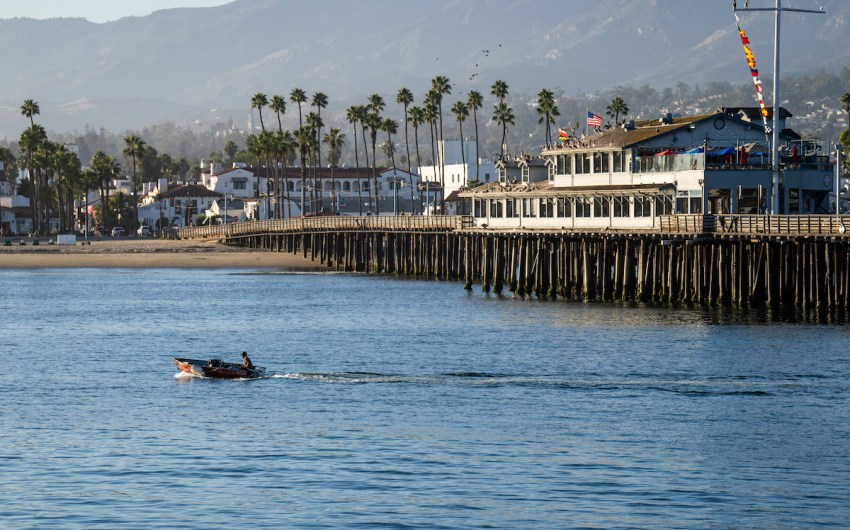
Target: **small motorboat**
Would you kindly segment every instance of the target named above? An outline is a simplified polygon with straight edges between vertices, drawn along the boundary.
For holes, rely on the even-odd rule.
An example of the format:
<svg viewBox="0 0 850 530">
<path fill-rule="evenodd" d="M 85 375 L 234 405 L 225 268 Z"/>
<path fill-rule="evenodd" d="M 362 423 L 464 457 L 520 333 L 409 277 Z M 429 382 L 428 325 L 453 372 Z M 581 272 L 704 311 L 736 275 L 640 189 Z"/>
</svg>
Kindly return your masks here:
<svg viewBox="0 0 850 530">
<path fill-rule="evenodd" d="M 220 359 L 215 358 L 207 360 L 202 359 L 177 358 L 176 356 L 173 360 L 180 371 L 194 376 L 219 379 L 251 379 L 264 377 L 266 373 L 266 367 L 255 366 L 251 369 L 243 368 L 242 363 L 233 363 L 225 362 Z"/>
</svg>

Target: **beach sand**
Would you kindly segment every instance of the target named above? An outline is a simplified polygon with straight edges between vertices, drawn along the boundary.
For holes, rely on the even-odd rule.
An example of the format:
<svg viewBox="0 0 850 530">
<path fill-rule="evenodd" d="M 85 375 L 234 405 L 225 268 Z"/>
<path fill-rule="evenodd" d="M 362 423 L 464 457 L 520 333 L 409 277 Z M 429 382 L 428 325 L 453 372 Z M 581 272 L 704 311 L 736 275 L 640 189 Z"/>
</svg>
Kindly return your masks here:
<svg viewBox="0 0 850 530">
<path fill-rule="evenodd" d="M 330 270 L 320 263 L 298 255 L 234 247 L 212 242 L 189 240 L 171 240 L 129 237 L 125 239 L 101 238 L 90 239 L 90 244 L 83 244 L 79 239 L 76 245 L 63 245 L 49 244 L 42 238 L 36 246 L 28 238 L 25 245 L 20 245 L 20 239 L 12 239 L 13 246 L 0 246 L 0 269 L 59 268 L 175 268 L 198 269 L 233 268 L 252 269 L 272 269 L 305 272 L 320 272 Z"/>
</svg>

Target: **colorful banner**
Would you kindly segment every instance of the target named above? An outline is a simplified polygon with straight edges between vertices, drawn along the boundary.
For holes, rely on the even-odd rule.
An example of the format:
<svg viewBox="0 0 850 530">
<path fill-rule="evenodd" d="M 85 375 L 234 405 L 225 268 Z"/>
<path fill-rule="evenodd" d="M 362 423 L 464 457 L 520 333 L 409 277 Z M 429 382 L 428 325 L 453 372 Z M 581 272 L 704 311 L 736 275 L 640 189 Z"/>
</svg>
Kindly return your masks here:
<svg viewBox="0 0 850 530">
<path fill-rule="evenodd" d="M 768 117 L 768 112 L 765 106 L 764 98 L 755 58 L 750 49 L 750 42 L 745 32 L 740 25 L 740 20 L 736 12 L 735 16 L 738 32 L 740 36 L 748 66 L 755 86 L 756 95 L 758 100 L 766 134 L 771 132 L 767 119 Z"/>
</svg>

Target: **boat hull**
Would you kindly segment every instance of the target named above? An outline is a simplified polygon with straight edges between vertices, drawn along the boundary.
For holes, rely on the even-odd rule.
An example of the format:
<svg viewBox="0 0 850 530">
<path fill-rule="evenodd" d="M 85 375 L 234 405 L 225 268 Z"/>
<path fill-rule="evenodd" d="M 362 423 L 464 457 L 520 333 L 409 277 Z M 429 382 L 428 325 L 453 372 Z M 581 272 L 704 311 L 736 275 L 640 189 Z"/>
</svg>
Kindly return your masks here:
<svg viewBox="0 0 850 530">
<path fill-rule="evenodd" d="M 177 367 L 181 372 L 193 375 L 193 376 L 217 379 L 253 379 L 265 376 L 265 367 L 255 367 L 252 369 L 245 369 L 240 364 L 223 362 L 218 359 L 203 359 L 173 358 Z"/>
</svg>

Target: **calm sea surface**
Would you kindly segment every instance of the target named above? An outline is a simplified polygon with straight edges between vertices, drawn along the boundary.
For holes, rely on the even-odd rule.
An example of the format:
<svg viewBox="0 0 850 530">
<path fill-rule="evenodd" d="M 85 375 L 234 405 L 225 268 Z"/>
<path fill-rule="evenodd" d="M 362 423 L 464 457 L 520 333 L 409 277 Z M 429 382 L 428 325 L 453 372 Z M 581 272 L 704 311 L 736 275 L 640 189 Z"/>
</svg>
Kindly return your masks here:
<svg viewBox="0 0 850 530">
<path fill-rule="evenodd" d="M 250 273 L 245 271 L 0 270 L 3 361 L 0 370 L 0 528 L 522 528 L 777 528 L 848 527 L 850 510 L 850 326 L 764 323 L 746 314 L 521 300 L 465 291 L 459 283 L 421 282 L 364 276 Z M 272 376 L 256 381 L 217 381 L 177 377 L 171 355 L 236 359 L 243 349 Z"/>
</svg>

